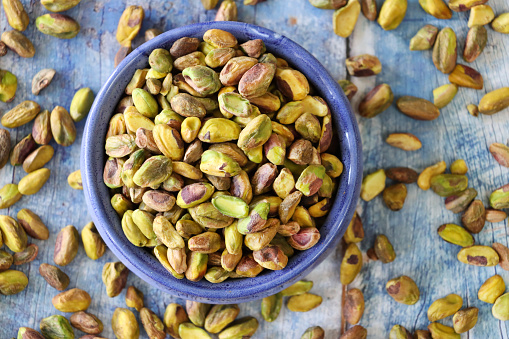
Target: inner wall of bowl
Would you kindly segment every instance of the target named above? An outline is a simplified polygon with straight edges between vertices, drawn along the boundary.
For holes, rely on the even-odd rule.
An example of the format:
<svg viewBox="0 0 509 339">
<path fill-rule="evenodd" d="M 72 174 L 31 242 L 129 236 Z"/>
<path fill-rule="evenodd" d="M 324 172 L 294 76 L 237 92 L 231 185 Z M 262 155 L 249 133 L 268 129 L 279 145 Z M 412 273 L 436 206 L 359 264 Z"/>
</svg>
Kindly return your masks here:
<svg viewBox="0 0 509 339">
<path fill-rule="evenodd" d="M 92 192 L 95 190 L 97 197 L 88 197 L 99 230 L 114 253 L 142 278 L 162 289 L 180 297 L 212 302 L 245 301 L 257 299 L 269 294 L 267 290 L 273 294 L 293 283 L 311 270 L 329 253 L 333 251 L 345 230 L 353 212 L 358 194 L 358 189 L 350 186 L 358 186 L 358 179 L 361 169 L 357 167 L 359 154 L 351 154 L 349 148 L 359 144 L 358 133 L 351 133 L 357 129 L 352 123 L 353 117 L 342 93 L 338 91 L 338 85 L 312 61 L 310 55 L 304 55 L 300 47 L 288 39 L 265 29 L 247 24 L 224 22 L 195 24 L 164 33 L 133 51 L 129 57 L 121 63 L 108 82 L 111 85 L 103 90 L 92 110 L 100 112 L 89 119 L 86 127 L 94 137 L 93 159 L 87 168 L 93 168 L 95 172 L 88 183 Z M 220 284 L 213 284 L 206 281 L 192 282 L 185 279 L 179 280 L 175 278 L 145 249 L 137 248 L 129 242 L 123 233 L 120 220 L 110 203 L 110 194 L 102 179 L 102 171 L 105 162 L 104 143 L 109 119 L 114 114 L 114 110 L 133 74 L 135 69 L 147 67 L 149 53 L 156 48 L 170 49 L 174 41 L 183 36 L 202 38 L 204 32 L 212 26 L 232 32 L 240 42 L 258 38 L 264 40 L 268 52 L 284 57 L 292 66 L 304 73 L 319 96 L 326 100 L 333 114 L 334 133 L 333 144 L 339 139 L 339 154 L 345 169 L 339 180 L 339 187 L 330 212 L 320 228 L 321 238 L 317 245 L 310 249 L 296 254 L 290 259 L 286 268 L 280 271 L 265 271 L 254 279 L 230 279 Z M 104 220 L 109 225 L 102 228 Z"/>
</svg>

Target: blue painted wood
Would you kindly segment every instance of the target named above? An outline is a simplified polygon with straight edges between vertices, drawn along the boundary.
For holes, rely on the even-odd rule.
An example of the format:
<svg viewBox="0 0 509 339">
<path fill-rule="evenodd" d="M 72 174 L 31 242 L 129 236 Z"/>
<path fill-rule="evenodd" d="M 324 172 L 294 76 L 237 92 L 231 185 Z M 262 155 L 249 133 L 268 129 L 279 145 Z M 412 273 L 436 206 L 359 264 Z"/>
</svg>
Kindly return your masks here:
<svg viewBox="0 0 509 339">
<path fill-rule="evenodd" d="M 442 198 L 409 184 L 406 206 L 399 212 L 392 212 L 385 207 L 380 197 L 358 206 L 366 228 L 366 239 L 359 245 L 364 252 L 371 247 L 376 234 L 384 232 L 393 242 L 398 258 L 392 263 L 368 262 L 352 285 L 363 289 L 366 300 L 366 312 L 360 323 L 369 330 L 369 338 L 386 338 L 393 324 L 401 324 L 411 330 L 427 327 L 426 310 L 432 301 L 450 293 L 458 293 L 463 297 L 465 306 L 480 307 L 479 323 L 465 338 L 509 338 L 507 325 L 493 319 L 490 306 L 477 300 L 477 291 L 484 280 L 498 272 L 508 281 L 509 275 L 499 268 L 475 268 L 459 263 L 455 257 L 459 249 L 442 241 L 436 234 L 436 228 L 444 222 L 459 222 L 459 217 L 444 209 Z M 431 122 L 418 122 L 402 115 L 394 106 L 376 118 L 369 120 L 359 118 L 363 138 L 365 173 L 394 166 L 409 166 L 419 171 L 441 159 L 449 163 L 463 157 L 469 166 L 470 185 L 478 190 L 480 199 L 486 203 L 491 190 L 508 182 L 508 170 L 498 165 L 486 149 L 491 142 L 507 142 L 508 110 L 492 116 L 471 117 L 466 110 L 466 104 L 476 103 L 486 91 L 509 85 L 509 37 L 490 30 L 487 49 L 472 66 L 484 74 L 485 90 L 461 89 L 451 104 L 442 110 L 441 118 Z M 118 47 L 115 37 L 116 24 L 125 5 L 142 4 L 147 13 L 142 30 L 155 27 L 165 30 L 190 23 L 214 19 L 215 11 L 204 11 L 199 0 L 149 1 L 85 1 L 67 12 L 81 23 L 83 29 L 77 38 L 67 41 L 40 34 L 33 25 L 35 18 L 46 12 L 39 2 L 23 0 L 32 23 L 25 34 L 33 41 L 37 51 L 34 59 L 22 59 L 11 53 L 0 59 L 0 68 L 14 71 L 20 83 L 15 102 L 8 104 L 0 103 L 0 111 L 4 112 L 25 99 L 34 99 L 49 111 L 57 104 L 68 108 L 73 92 L 84 85 L 97 92 L 113 69 L 113 58 Z M 315 9 L 306 1 L 269 0 L 254 7 L 239 4 L 239 20 L 267 27 L 285 35 L 312 51 L 336 79 L 346 78 L 344 60 L 347 55 L 370 53 L 378 55 L 385 69 L 376 77 L 353 80 L 361 90 L 354 100 L 354 108 L 364 94 L 379 83 L 390 83 L 396 95 L 416 95 L 432 99 L 432 89 L 447 83 L 447 77 L 436 70 L 431 61 L 431 52 L 408 52 L 408 41 L 423 24 L 432 23 L 440 27 L 451 26 L 458 34 L 459 50 L 462 50 L 467 30 L 468 13 L 454 13 L 451 20 L 438 20 L 424 13 L 416 0 L 410 0 L 407 16 L 399 28 L 390 32 L 382 31 L 378 25 L 361 17 L 351 38 L 346 40 L 332 34 L 331 11 Z M 52 232 L 49 241 L 32 241 L 40 246 L 39 257 L 32 264 L 16 267 L 29 275 L 30 283 L 26 290 L 15 296 L 0 296 L 0 338 L 13 338 L 21 325 L 38 329 L 41 318 L 61 313 L 52 308 L 51 299 L 57 292 L 38 275 L 38 266 L 44 262 L 52 263 L 53 247 L 58 230 L 71 223 L 81 230 L 89 220 L 81 192 L 70 189 L 66 181 L 67 175 L 79 167 L 79 145 L 84 122 L 79 122 L 77 142 L 68 149 L 55 145 L 55 156 L 48 166 L 52 171 L 50 181 L 38 194 L 22 200 L 10 209 L 0 213 L 15 216 L 19 208 L 30 208 L 40 215 Z M 324 303 L 308 314 L 295 314 L 284 308 L 275 323 L 265 323 L 259 313 L 259 302 L 241 305 L 242 315 L 252 314 L 260 320 L 261 326 L 255 338 L 298 338 L 308 326 L 319 325 L 326 329 L 326 339 L 339 338 L 340 330 L 342 288 L 339 283 L 339 266 L 342 250 L 335 252 L 308 277 L 316 283 L 313 292 L 324 296 Z M 88 259 L 82 247 L 74 263 L 62 269 L 71 277 L 71 286 L 88 290 L 93 300 L 90 310 L 105 322 L 104 338 L 114 338 L 109 325 L 114 308 L 125 306 L 124 293 L 112 300 L 106 296 L 100 277 L 103 263 L 116 260 L 110 251 L 97 262 Z M 421 300 L 414 306 L 397 305 L 384 291 L 386 281 L 403 274 L 413 277 L 421 289 Z M 169 302 L 185 302 L 162 294 L 131 274 L 127 282 L 144 291 L 147 305 L 161 317 Z M 392 148 L 383 142 L 387 134 L 398 131 L 414 133 L 423 141 L 423 150 L 409 153 Z M 489 245 L 495 240 L 507 245 L 507 222 L 486 225 L 476 237 L 476 243 Z M 58 72 L 52 84 L 37 97 L 30 95 L 31 79 L 41 68 L 55 68 Z M 25 172 L 9 165 L 0 171 L 0 185 L 19 181 Z M 11 131 L 12 142 L 20 141 L 32 128 L 28 125 Z M 490 0 L 496 13 L 509 12 L 509 5 L 504 0 Z M 0 31 L 10 30 L 3 12 L 0 16 Z M 136 46 L 144 41 L 141 35 L 134 40 Z M 140 337 L 147 338 L 143 329 Z"/>
</svg>

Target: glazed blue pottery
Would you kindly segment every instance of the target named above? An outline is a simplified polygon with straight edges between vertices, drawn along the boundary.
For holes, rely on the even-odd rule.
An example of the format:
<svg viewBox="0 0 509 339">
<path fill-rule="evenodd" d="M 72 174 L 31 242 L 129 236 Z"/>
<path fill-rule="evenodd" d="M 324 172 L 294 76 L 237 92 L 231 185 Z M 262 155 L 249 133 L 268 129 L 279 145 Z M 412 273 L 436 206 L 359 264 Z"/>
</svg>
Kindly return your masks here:
<svg viewBox="0 0 509 339">
<path fill-rule="evenodd" d="M 362 177 L 362 159 L 360 138 L 356 121 L 349 104 L 341 89 L 324 68 L 311 54 L 291 40 L 270 30 L 249 24 L 236 22 L 206 22 L 181 27 L 162 34 L 139 47 L 127 56 L 115 70 L 100 91 L 90 112 L 83 136 L 81 154 L 81 169 L 86 203 L 90 214 L 99 232 L 109 248 L 132 272 L 147 282 L 163 291 L 184 299 L 216 304 L 239 303 L 259 299 L 276 293 L 304 277 L 336 248 L 353 215 L 359 195 Z M 324 98 L 330 108 L 334 125 L 334 133 L 333 144 L 345 168 L 339 179 L 339 188 L 329 214 L 320 227 L 321 240 L 311 249 L 296 253 L 290 260 L 286 268 L 279 271 L 264 270 L 257 278 L 237 279 L 229 279 L 219 284 L 213 284 L 203 279 L 198 282 L 192 282 L 185 279 L 179 280 L 173 277 L 148 250 L 136 247 L 129 242 L 123 233 L 120 219 L 110 204 L 110 192 L 103 182 L 103 169 L 106 158 L 104 149 L 105 139 L 109 121 L 119 100 L 123 97 L 125 88 L 137 68 L 147 68 L 149 54 L 153 49 L 160 48 L 170 49 L 174 41 L 182 37 L 202 37 L 205 31 L 212 28 L 223 29 L 235 35 L 240 42 L 255 39 L 263 39 L 268 51 L 287 60 L 292 67 L 301 71 L 316 90 L 316 94 Z"/>
</svg>

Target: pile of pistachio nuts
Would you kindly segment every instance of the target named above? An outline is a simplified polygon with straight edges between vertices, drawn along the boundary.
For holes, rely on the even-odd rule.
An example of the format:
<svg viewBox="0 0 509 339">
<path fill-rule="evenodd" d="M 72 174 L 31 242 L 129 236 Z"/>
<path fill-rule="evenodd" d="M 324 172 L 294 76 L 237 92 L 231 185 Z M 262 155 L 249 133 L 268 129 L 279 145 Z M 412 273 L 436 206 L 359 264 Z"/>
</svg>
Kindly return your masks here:
<svg viewBox="0 0 509 339">
<path fill-rule="evenodd" d="M 509 208 L 509 184 L 499 188 L 492 193 L 489 199 L 491 208 L 485 208 L 481 200 L 475 200 L 478 191 L 468 187 L 467 166 L 463 159 L 458 159 L 450 165 L 450 174 L 445 174 L 448 165 L 442 161 L 425 169 L 420 174 L 411 168 L 403 167 L 380 169 L 365 176 L 361 190 L 361 198 L 369 202 L 381 193 L 386 206 L 393 211 L 400 211 L 404 206 L 407 195 L 407 184 L 417 183 L 422 190 L 432 189 L 435 193 L 446 198 L 445 207 L 454 213 L 462 213 L 461 225 L 445 224 L 438 227 L 438 235 L 446 241 L 462 247 L 457 256 L 459 262 L 479 266 L 494 266 L 499 264 L 504 270 L 508 269 L 509 249 L 500 243 L 494 243 L 490 246 L 474 245 L 473 234 L 481 232 L 486 222 L 500 222 L 507 219 L 507 214 L 500 209 Z M 410 51 L 419 51 L 433 49 L 432 58 L 437 70 L 448 75 L 449 83 L 433 90 L 433 102 L 415 96 L 402 96 L 395 102 L 399 111 L 409 117 L 426 122 L 440 117 L 440 110 L 452 101 L 461 86 L 478 90 L 484 89 L 484 79 L 478 71 L 469 66 L 457 63 L 457 36 L 449 26 L 441 29 L 431 25 L 424 25 L 409 42 Z M 470 11 L 469 30 L 464 43 L 463 60 L 468 63 L 475 61 L 482 53 L 488 41 L 488 31 L 484 26 L 491 23 L 492 30 L 509 35 L 509 12 L 497 16 L 485 0 L 450 0 L 448 6 L 441 0 L 418 2 L 425 12 L 439 19 L 451 19 L 453 11 Z M 405 17 L 408 0 L 385 0 L 378 16 L 375 0 L 309 0 L 313 6 L 324 9 L 336 9 L 334 31 L 344 37 L 351 35 L 361 9 L 366 18 L 372 21 L 377 20 L 384 30 L 396 29 Z M 478 309 L 474 307 L 462 309 L 462 298 L 455 293 L 434 302 L 427 313 L 430 323 L 428 331 L 418 330 L 414 333 L 414 338 L 459 338 L 460 334 L 469 331 L 477 322 Z M 357 245 L 364 237 L 364 230 L 360 216 L 356 213 L 343 238 L 347 245 L 341 266 L 341 281 L 343 285 L 351 284 L 362 268 L 362 254 Z M 507 309 L 509 294 L 505 294 L 505 284 L 500 276 L 496 275 L 484 282 L 479 291 L 479 300 L 494 304 L 492 311 L 494 317 L 500 320 L 509 319 Z M 370 90 L 360 102 L 357 112 L 364 118 L 373 118 L 388 109 L 393 103 L 395 97 L 390 85 L 383 83 Z M 364 310 L 364 300 L 361 290 L 351 289 L 345 295 L 345 321 L 354 326 L 343 334 L 342 339 L 355 338 L 366 338 L 368 332 L 358 324 Z M 472 116 L 495 114 L 509 107 L 509 87 L 502 87 L 486 94 L 478 104 L 468 104 L 466 108 Z M 420 293 L 415 282 L 409 276 L 401 276 L 390 280 L 386 285 L 387 292 L 395 301 L 413 306 L 419 299 Z M 382 65 L 376 56 L 365 54 L 348 58 L 345 63 L 349 75 L 353 77 L 374 76 L 382 72 Z M 369 260 L 378 260 L 385 264 L 395 261 L 396 253 L 389 239 L 381 234 L 376 237 L 374 245 L 366 252 Z M 410 133 L 391 133 L 386 140 L 386 144 L 407 151 L 417 151 L 423 146 L 418 137 Z M 489 151 L 500 165 L 509 168 L 509 147 L 500 143 L 494 143 L 489 146 Z M 353 98 L 359 89 L 349 80 L 339 80 L 340 84 L 349 100 Z M 411 337 L 411 333 L 402 326 L 395 324 L 390 333 L 390 338 Z M 436 321 L 453 315 L 454 328 L 442 325 Z M 386 178 L 394 181 L 392 185 L 386 187 Z"/>
<path fill-rule="evenodd" d="M 108 157 L 104 170 L 104 182 L 112 191 L 111 205 L 122 218 L 122 228 L 128 240 L 135 246 L 150 248 L 163 266 L 177 278 L 198 281 L 203 278 L 214 283 L 219 283 L 230 277 L 256 277 L 263 269 L 278 270 L 284 269 L 295 250 L 303 251 L 312 247 L 321 239 L 315 218 L 324 217 L 330 209 L 336 178 L 342 173 L 343 165 L 335 155 L 327 153 L 332 139 L 332 123 L 329 108 L 322 98 L 310 95 L 311 88 L 305 76 L 297 70 L 290 68 L 287 62 L 267 52 L 262 40 L 251 40 L 240 44 L 231 33 L 216 28 L 206 31 L 202 39 L 183 37 L 174 42 L 170 50 L 156 49 L 149 56 L 150 69 L 138 69 L 125 89 L 126 96 L 118 103 L 117 112 L 110 120 L 105 146 Z"/>
</svg>

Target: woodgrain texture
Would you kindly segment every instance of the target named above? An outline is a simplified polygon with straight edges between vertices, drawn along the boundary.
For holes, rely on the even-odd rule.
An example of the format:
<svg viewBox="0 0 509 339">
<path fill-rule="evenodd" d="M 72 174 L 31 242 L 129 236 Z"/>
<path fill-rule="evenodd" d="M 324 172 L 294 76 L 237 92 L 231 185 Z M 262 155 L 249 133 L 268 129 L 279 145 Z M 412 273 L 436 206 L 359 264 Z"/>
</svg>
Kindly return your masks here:
<svg viewBox="0 0 509 339">
<path fill-rule="evenodd" d="M 423 329 L 428 325 L 426 311 L 431 302 L 450 293 L 461 294 L 467 306 L 480 307 L 480 322 L 465 338 L 508 338 L 508 326 L 491 318 L 491 306 L 477 300 L 477 291 L 484 280 L 498 272 L 508 281 L 509 275 L 499 268 L 468 267 L 456 261 L 457 247 L 442 241 L 435 232 L 438 226 L 446 222 L 459 223 L 459 217 L 444 209 L 442 198 L 409 184 L 406 206 L 399 212 L 392 212 L 385 207 L 380 197 L 358 206 L 366 229 L 366 238 L 360 245 L 364 253 L 371 246 L 377 233 L 385 233 L 393 242 L 398 258 L 392 263 L 368 262 L 352 285 L 363 290 L 366 300 L 366 312 L 360 323 L 368 329 L 369 338 L 386 338 L 393 324 L 401 324 L 410 330 Z M 507 142 L 508 110 L 493 116 L 471 117 L 466 110 L 466 104 L 476 103 L 486 91 L 509 85 L 509 37 L 489 30 L 489 41 L 485 53 L 472 65 L 484 75 L 485 91 L 461 89 L 452 103 L 443 110 L 440 118 L 431 122 L 419 122 L 402 115 L 394 106 L 379 116 L 370 120 L 359 118 L 363 138 L 365 174 L 382 167 L 409 166 L 419 171 L 441 159 L 449 163 L 458 158 L 464 158 L 469 166 L 470 185 L 478 190 L 480 199 L 487 203 L 487 197 L 493 189 L 508 182 L 508 171 L 493 160 L 486 147 L 493 142 Z M 0 111 L 4 112 L 23 100 L 35 100 L 50 111 L 56 104 L 68 108 L 76 89 L 87 86 L 97 92 L 113 70 L 113 59 L 118 47 L 115 37 L 117 21 L 126 5 L 136 4 L 144 6 L 146 17 L 142 30 L 154 27 L 165 30 L 196 22 L 213 20 L 216 10 L 204 11 L 199 0 L 85 1 L 66 13 L 80 21 L 82 30 L 75 40 L 61 40 L 39 33 L 33 25 L 36 17 L 46 12 L 38 1 L 22 0 L 32 21 L 26 33 L 34 43 L 37 52 L 34 59 L 22 59 L 11 52 L 0 60 L 0 68 L 10 70 L 18 76 L 19 87 L 14 103 L 0 103 Z M 429 23 L 442 27 L 451 26 L 458 33 L 459 51 L 462 50 L 467 30 L 468 13 L 454 13 L 451 20 L 438 20 L 426 14 L 415 0 L 411 0 L 406 18 L 397 30 L 388 32 L 361 16 L 352 37 L 346 40 L 332 34 L 331 11 L 315 9 L 306 1 L 269 0 L 254 7 L 239 4 L 239 20 L 260 25 L 284 34 L 312 52 L 336 79 L 346 78 L 344 61 L 348 54 L 375 53 L 384 65 L 382 73 L 375 78 L 354 79 L 360 90 L 353 103 L 355 108 L 360 98 L 376 84 L 389 83 L 396 95 L 416 95 L 432 100 L 432 89 L 447 83 L 447 77 L 436 70 L 431 61 L 431 52 L 409 52 L 408 41 L 422 25 Z M 53 263 L 53 248 L 58 231 L 69 223 L 81 230 L 89 220 L 81 191 L 74 191 L 66 184 L 67 175 L 79 167 L 79 151 L 84 121 L 77 124 L 77 142 L 68 149 L 55 145 L 55 156 L 48 166 L 52 172 L 50 180 L 38 194 L 24 198 L 13 207 L 0 213 L 15 216 L 19 208 L 29 208 L 41 216 L 52 233 L 47 241 L 32 241 L 40 247 L 39 257 L 32 264 L 17 267 L 29 276 L 30 283 L 26 290 L 15 296 L 0 296 L 0 338 L 14 338 L 20 325 L 38 329 L 41 318 L 60 313 L 51 306 L 51 299 L 57 292 L 38 275 L 38 266 L 43 262 Z M 324 296 L 324 304 L 306 315 L 293 313 L 284 308 L 275 323 L 265 323 L 259 314 L 259 302 L 243 304 L 241 315 L 255 315 L 262 325 L 254 338 L 299 338 L 308 326 L 320 325 L 325 329 L 327 339 L 338 338 L 340 334 L 342 289 L 339 283 L 341 248 L 307 277 L 315 282 L 313 292 Z M 79 287 L 89 291 L 93 301 L 89 311 L 97 315 L 105 323 L 104 338 L 114 338 L 109 323 L 115 307 L 125 307 L 125 292 L 113 299 L 108 298 L 101 281 L 103 263 L 117 260 L 111 252 L 96 262 L 88 259 L 81 246 L 78 258 L 63 270 L 71 277 L 70 288 Z M 397 304 L 385 293 L 385 283 L 390 279 L 403 274 L 413 277 L 421 289 L 421 299 L 414 307 Z M 167 303 L 183 301 L 161 293 L 131 274 L 127 282 L 143 291 L 147 305 L 162 318 Z M 408 153 L 391 147 L 383 142 L 391 132 L 412 132 L 425 144 L 420 151 Z M 507 222 L 487 225 L 475 238 L 478 244 L 490 244 L 497 241 L 507 245 Z M 31 78 L 42 68 L 55 68 L 57 72 L 52 84 L 37 97 L 30 93 Z M 22 168 L 8 165 L 0 171 L 0 185 L 19 181 L 24 175 Z M 31 124 L 11 131 L 12 143 L 19 141 L 31 131 Z M 509 4 L 503 0 L 490 0 L 496 13 L 509 12 Z M 0 18 L 1 32 L 10 29 L 2 11 Z M 135 47 L 144 42 L 141 34 L 135 41 Z M 77 338 L 83 334 L 76 330 Z"/>
</svg>

